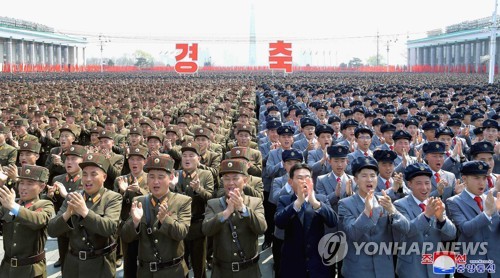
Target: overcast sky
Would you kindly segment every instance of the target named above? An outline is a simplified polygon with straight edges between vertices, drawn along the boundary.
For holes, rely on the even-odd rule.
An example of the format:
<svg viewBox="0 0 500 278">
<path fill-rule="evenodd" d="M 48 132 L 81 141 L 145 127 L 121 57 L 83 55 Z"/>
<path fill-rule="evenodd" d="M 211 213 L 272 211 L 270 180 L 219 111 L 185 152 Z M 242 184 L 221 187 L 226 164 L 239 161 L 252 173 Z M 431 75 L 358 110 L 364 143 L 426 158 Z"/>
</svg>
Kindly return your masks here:
<svg viewBox="0 0 500 278">
<path fill-rule="evenodd" d="M 404 0 L 352 0 L 348 1 L 328 0 L 290 1 L 278 0 L 253 0 L 255 11 L 255 24 L 257 40 L 257 64 L 265 65 L 268 58 L 268 44 L 270 40 L 284 39 L 293 43 L 294 63 L 311 63 L 315 65 L 337 65 L 342 62 L 347 62 L 353 57 L 358 57 L 364 61 L 377 53 L 377 30 L 380 35 L 378 52 L 385 58 L 387 54 L 387 41 L 390 41 L 389 64 L 406 64 L 406 40 L 424 37 L 426 31 L 469 20 L 491 16 L 494 6 L 494 0 L 431 0 L 410 1 Z M 96 35 L 103 34 L 112 41 L 104 46 L 104 57 L 119 57 L 126 53 L 132 54 L 136 49 L 144 50 L 165 60 L 172 59 L 175 43 L 182 41 L 199 42 L 200 60 L 210 56 L 216 65 L 246 64 L 248 60 L 248 39 L 250 28 L 250 1 L 226 0 L 204 1 L 123 1 L 107 0 L 65 1 L 61 0 L 45 1 L 24 0 L 20 1 L 1 1 L 0 15 L 41 23 L 70 34 L 88 37 L 87 57 L 99 57 L 99 45 Z"/>
</svg>

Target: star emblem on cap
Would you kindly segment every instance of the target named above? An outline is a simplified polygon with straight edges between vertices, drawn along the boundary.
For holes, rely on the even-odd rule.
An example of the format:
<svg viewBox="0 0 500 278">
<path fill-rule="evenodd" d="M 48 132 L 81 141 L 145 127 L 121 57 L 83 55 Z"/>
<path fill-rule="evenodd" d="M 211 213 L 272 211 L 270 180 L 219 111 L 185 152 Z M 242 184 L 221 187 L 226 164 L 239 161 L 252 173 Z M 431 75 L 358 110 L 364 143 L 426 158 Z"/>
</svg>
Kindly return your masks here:
<svg viewBox="0 0 500 278">
<path fill-rule="evenodd" d="M 24 143 L 23 146 L 23 147 L 27 147 L 28 145 L 28 143 Z"/>
<path fill-rule="evenodd" d="M 246 125 L 243 125 L 242 128 L 245 129 L 247 128 Z"/>
<path fill-rule="evenodd" d="M 135 152 L 139 152 L 140 150 L 137 148 L 136 147 Z"/>
<path fill-rule="evenodd" d="M 285 128 L 285 132 L 289 132 L 289 131 L 288 127 L 286 130 Z"/>
<path fill-rule="evenodd" d="M 88 160 L 92 160 L 93 158 L 93 156 L 92 155 L 88 155 L 87 158 Z"/>
<path fill-rule="evenodd" d="M 483 165 L 481 164 L 479 164 L 478 169 L 481 170 L 483 169 Z"/>
<path fill-rule="evenodd" d="M 365 161 L 368 165 L 370 162 L 371 161 L 367 158 L 366 157 Z"/>
<path fill-rule="evenodd" d="M 342 152 L 342 149 L 340 148 L 338 148 L 338 152 Z"/>
<path fill-rule="evenodd" d="M 239 154 L 242 152 L 240 150 L 235 150 L 237 151 L 234 153 Z"/>
<path fill-rule="evenodd" d="M 436 144 L 436 148 L 439 148 L 439 144 Z"/>
<path fill-rule="evenodd" d="M 155 158 L 154 161 L 155 164 L 157 164 L 161 161 L 160 160 L 159 158 Z"/>
<path fill-rule="evenodd" d="M 486 144 L 483 145 L 485 149 L 486 148 L 489 146 Z"/>
<path fill-rule="evenodd" d="M 390 157 L 390 153 L 388 153 L 387 155 L 388 159 Z"/>
<path fill-rule="evenodd" d="M 74 151 L 74 147 L 70 147 L 70 151 Z"/>
<path fill-rule="evenodd" d="M 26 175 L 29 175 L 31 171 L 29 170 L 31 169 L 26 169 L 25 172 Z"/>
<path fill-rule="evenodd" d="M 232 162 L 229 162 L 227 165 L 227 167 L 231 168 L 233 166 Z"/>
<path fill-rule="evenodd" d="M 200 128 L 199 133 L 203 133 L 203 129 L 201 129 Z"/>
<path fill-rule="evenodd" d="M 296 154 L 293 152 L 291 152 L 291 155 L 294 156 Z"/>
<path fill-rule="evenodd" d="M 137 127 L 136 129 L 134 126 L 133 131 L 137 131 Z"/>
<path fill-rule="evenodd" d="M 193 145 L 190 143 L 188 143 L 187 146 L 190 147 Z"/>
<path fill-rule="evenodd" d="M 102 131 L 102 133 L 100 134 L 105 135 L 106 133 L 106 131 Z"/>
<path fill-rule="evenodd" d="M 422 171 L 426 169 L 422 166 L 420 166 L 420 170 Z"/>
</svg>

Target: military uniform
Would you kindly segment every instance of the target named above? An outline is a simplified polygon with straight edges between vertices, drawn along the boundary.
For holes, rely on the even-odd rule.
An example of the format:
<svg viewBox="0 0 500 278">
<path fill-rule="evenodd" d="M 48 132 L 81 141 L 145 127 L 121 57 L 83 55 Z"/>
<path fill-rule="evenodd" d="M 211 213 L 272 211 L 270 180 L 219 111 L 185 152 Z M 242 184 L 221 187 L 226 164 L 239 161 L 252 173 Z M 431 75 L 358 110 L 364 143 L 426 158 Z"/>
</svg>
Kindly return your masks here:
<svg viewBox="0 0 500 278">
<path fill-rule="evenodd" d="M 260 277 L 261 274 L 259 266 L 258 237 L 264 233 L 267 227 L 264 214 L 264 208 L 261 198 L 247 196 L 242 193 L 243 201 L 246 207 L 243 212 L 233 212 L 231 216 L 227 219 L 223 219 L 223 211 L 227 208 L 226 198 L 224 197 L 209 200 L 207 206 L 203 223 L 202 228 L 205 235 L 213 237 L 214 243 L 214 253 L 212 277 Z M 246 174 L 246 171 L 241 169 L 246 168 L 246 163 L 235 160 L 224 160 L 221 165 L 221 174 L 228 173 L 232 171 L 236 171 Z M 232 235 L 237 233 L 237 239 Z"/>
<path fill-rule="evenodd" d="M 6 143 L 4 143 L 4 144 L 0 146 L 0 165 L 2 166 L 6 166 L 11 164 L 15 164 L 16 162 L 18 152 L 16 148 Z"/>
<path fill-rule="evenodd" d="M 243 147 L 235 147 L 228 151 L 225 155 L 225 159 L 236 158 L 243 158 L 252 163 L 252 166 L 248 170 L 248 174 L 257 177 L 262 177 L 262 155 L 260 151 L 251 148 Z"/>
<path fill-rule="evenodd" d="M 67 277 L 113 277 L 116 275 L 115 256 L 115 250 L 116 246 L 115 237 L 119 221 L 121 208 L 122 196 L 117 193 L 107 189 L 102 186 L 96 194 L 89 196 L 84 192 L 81 192 L 85 200 L 85 203 L 89 211 L 88 215 L 84 218 L 77 215 L 72 215 L 68 221 L 64 221 L 63 215 L 67 208 L 67 201 L 64 202 L 56 217 L 52 219 L 49 223 L 48 231 L 50 236 L 54 237 L 65 236 L 69 237 L 69 251 L 65 258 L 64 269 L 64 275 Z M 91 165 L 99 167 L 105 172 L 109 166 L 107 161 L 102 154 L 87 154 L 80 166 L 83 170 L 85 166 Z"/>
<path fill-rule="evenodd" d="M 178 183 L 175 188 L 175 192 L 184 194 L 192 198 L 191 215 L 191 223 L 189 231 L 185 241 L 186 247 L 186 259 L 191 255 L 191 263 L 195 276 L 205 276 L 206 238 L 202 232 L 202 223 L 204 216 L 205 209 L 207 201 L 212 198 L 214 190 L 214 181 L 211 172 L 207 170 L 197 169 L 190 174 L 183 170 L 178 170 Z M 192 142 L 187 142 L 182 145 L 181 151 L 193 151 L 199 155 L 199 144 Z M 199 192 L 195 192 L 189 185 L 189 183 L 197 178 L 200 182 L 200 188 Z"/>
<path fill-rule="evenodd" d="M 41 200 L 37 197 L 33 200 L 22 202 L 20 200 L 17 216 L 15 216 L 4 207 L 0 207 L 0 218 L 2 222 L 2 226 L 4 246 L 4 256 L 0 268 L 0 277 L 10 278 L 25 277 L 46 277 L 46 263 L 44 250 L 47 237 L 47 225 L 50 219 L 54 214 L 54 208 L 51 202 L 47 200 Z M 48 169 L 37 166 L 25 165 L 20 172 L 20 179 L 29 179 L 46 183 L 48 178 Z"/>
</svg>

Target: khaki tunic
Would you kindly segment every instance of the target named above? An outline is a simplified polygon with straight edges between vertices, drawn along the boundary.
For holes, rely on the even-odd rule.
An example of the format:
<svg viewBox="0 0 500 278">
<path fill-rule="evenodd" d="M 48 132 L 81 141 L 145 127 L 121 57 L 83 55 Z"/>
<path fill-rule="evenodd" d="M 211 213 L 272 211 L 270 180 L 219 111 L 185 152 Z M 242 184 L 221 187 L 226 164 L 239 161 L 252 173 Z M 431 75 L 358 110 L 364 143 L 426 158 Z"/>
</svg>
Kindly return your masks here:
<svg viewBox="0 0 500 278">
<path fill-rule="evenodd" d="M 56 217 L 49 222 L 48 232 L 51 237 L 57 237 L 65 235 L 69 238 L 70 247 L 65 259 L 64 273 L 66 277 L 87 277 L 91 278 L 100 277 L 114 277 L 116 274 L 116 268 L 115 263 L 116 257 L 114 251 L 104 256 L 99 256 L 93 259 L 81 260 L 77 257 L 71 254 L 71 250 L 80 251 L 89 251 L 90 249 L 87 245 L 83 229 L 87 230 L 88 240 L 93 245 L 95 250 L 100 250 L 110 245 L 114 242 L 120 215 L 122 199 L 121 195 L 102 187 L 98 193 L 86 200 L 86 204 L 89 209 L 88 215 L 83 219 L 77 215 L 73 215 L 66 223 L 62 215 L 67 209 L 67 201 L 64 202 Z"/>
<path fill-rule="evenodd" d="M 15 165 L 17 158 L 17 154 L 18 152 L 16 148 L 6 143 L 4 145 L 0 146 L 0 164 L 1 166 L 5 166 L 10 165 L 10 164 Z"/>
<path fill-rule="evenodd" d="M 205 236 L 213 236 L 213 250 L 214 261 L 212 273 L 212 277 L 247 277 L 252 278 L 261 276 L 260 268 L 258 263 L 238 272 L 233 272 L 229 269 L 223 268 L 217 262 L 229 263 L 241 261 L 236 243 L 232 241 L 232 233 L 227 221 L 221 222 L 223 209 L 219 198 L 208 201 L 202 229 Z M 264 209 L 262 199 L 254 197 L 243 196 L 249 215 L 250 216 L 244 217 L 238 212 L 233 213 L 230 218 L 240 241 L 241 246 L 246 256 L 247 260 L 253 258 L 259 253 L 258 246 L 258 237 L 264 233 L 267 227 L 264 215 Z"/>
<path fill-rule="evenodd" d="M 55 214 L 53 205 L 50 201 L 36 199 L 31 205 L 21 206 L 17 217 L 10 215 L 8 210 L 4 208 L 0 208 L 0 215 L 3 225 L 4 258 L 13 258 L 24 259 L 39 254 L 44 250 L 47 237 L 47 226 L 51 217 Z M 21 266 L 17 267 L 10 267 L 10 261 L 2 261 L 0 268 L 0 277 L 5 278 L 35 277 L 38 276 L 47 277 L 45 260 L 32 265 Z"/>
<path fill-rule="evenodd" d="M 184 257 L 184 245 L 183 240 L 186 236 L 189 230 L 191 215 L 191 198 L 177 193 L 169 192 L 166 197 L 169 212 L 172 212 L 161 225 L 157 218 L 158 208 L 153 207 L 151 203 L 151 194 L 149 197 L 149 205 L 146 207 L 146 199 L 144 195 L 134 199 L 141 203 L 144 211 L 142 219 L 137 230 L 134 227 L 133 221 L 130 216 L 122 228 L 120 236 L 124 242 L 131 242 L 135 240 L 139 240 L 139 253 L 138 257 L 144 266 L 138 268 L 138 277 L 184 277 L 188 274 L 188 269 L 184 259 L 178 265 L 162 269 L 155 272 L 150 272 L 148 263 L 157 261 L 154 253 L 151 241 L 147 233 L 146 209 L 149 209 L 151 226 L 153 230 L 152 237 L 158 241 L 156 247 L 163 262 L 167 262 L 180 257 Z"/>
</svg>

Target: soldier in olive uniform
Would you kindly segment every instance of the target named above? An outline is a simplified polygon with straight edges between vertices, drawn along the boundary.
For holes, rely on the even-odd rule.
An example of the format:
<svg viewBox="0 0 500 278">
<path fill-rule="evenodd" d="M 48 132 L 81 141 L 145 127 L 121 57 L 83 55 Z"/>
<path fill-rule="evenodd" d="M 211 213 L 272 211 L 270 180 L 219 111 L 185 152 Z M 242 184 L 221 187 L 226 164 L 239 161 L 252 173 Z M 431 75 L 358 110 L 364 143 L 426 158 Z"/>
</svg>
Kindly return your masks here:
<svg viewBox="0 0 500 278">
<path fill-rule="evenodd" d="M 21 141 L 37 141 L 38 143 L 38 139 L 35 135 L 28 134 L 27 129 L 29 126 L 28 120 L 26 119 L 18 119 L 14 121 L 14 128 L 16 136 L 15 140 L 12 140 L 16 142 Z"/>
<path fill-rule="evenodd" d="M 210 139 L 212 136 L 210 130 L 205 128 L 197 128 L 194 132 L 194 139 L 196 143 L 200 146 L 200 162 L 202 169 L 209 170 L 212 174 L 214 181 L 214 190 L 216 191 L 219 187 L 219 171 L 220 163 L 222 159 L 222 154 L 210 151 L 210 143 L 211 143 Z"/>
<path fill-rule="evenodd" d="M 202 228 L 205 235 L 213 237 L 214 242 L 213 277 L 260 277 L 261 274 L 259 266 L 258 237 L 264 233 L 267 227 L 264 214 L 264 208 L 261 198 L 246 196 L 243 192 L 243 188 L 248 179 L 246 163 L 240 160 L 222 160 L 221 167 L 221 171 L 224 188 L 226 195 L 220 198 L 209 200 L 207 206 Z"/>
<path fill-rule="evenodd" d="M 191 197 L 169 191 L 174 176 L 173 159 L 167 156 L 149 156 L 144 169 L 148 174 L 147 180 L 150 194 L 138 197 L 133 202 L 129 219 L 125 223 L 121 231 L 121 236 L 125 242 L 139 241 L 139 269 L 137 273 L 138 277 L 186 277 L 188 269 L 184 259 L 184 245 L 183 240 L 188 234 L 191 216 Z"/>
<path fill-rule="evenodd" d="M 240 151 L 245 153 L 245 157 L 249 162 L 247 166 L 248 168 L 248 174 L 257 177 L 262 177 L 262 153 L 258 150 L 246 147 L 234 147 L 225 154 L 225 159 L 231 159 L 235 153 L 236 152 Z"/>
<path fill-rule="evenodd" d="M 17 157 L 17 153 L 18 153 L 16 148 L 6 143 L 6 134 L 10 131 L 8 127 L 0 127 L 0 166 L 14 165 L 16 162 Z"/>
<path fill-rule="evenodd" d="M 52 201 L 53 201 L 56 212 L 59 212 L 68 193 L 75 192 L 81 189 L 81 181 L 82 173 L 79 164 L 83 161 L 83 157 L 87 152 L 84 146 L 76 145 L 72 145 L 64 154 L 66 158 L 64 164 L 66 173 L 54 177 L 52 186 L 48 185 L 47 197 Z M 64 259 L 68 250 L 69 242 L 68 237 L 62 236 L 57 238 L 59 253 L 59 260 L 53 265 L 56 267 L 63 266 L 62 271 L 64 271 Z"/>
<path fill-rule="evenodd" d="M 242 147 L 234 147 L 231 151 L 225 154 L 231 159 L 236 159 L 240 160 L 245 163 L 246 163 L 247 167 L 247 173 L 249 174 L 247 183 L 243 186 L 243 193 L 248 196 L 258 197 L 262 199 L 264 198 L 263 193 L 263 184 L 261 176 L 254 176 L 250 174 L 250 170 L 255 166 L 250 159 L 250 154 L 253 150 L 253 149 Z M 217 192 L 217 197 L 221 197 L 225 195 L 223 184 Z"/>
<path fill-rule="evenodd" d="M 98 134 L 99 142 L 99 149 L 100 153 L 104 154 L 105 157 L 108 161 L 109 167 L 107 170 L 107 178 L 105 182 L 105 187 L 108 189 L 113 190 L 114 186 L 114 182 L 116 178 L 120 176 L 123 167 L 124 161 L 124 156 L 114 153 L 112 150 L 114 143 L 114 139 L 116 136 L 115 132 L 103 131 Z"/>
<path fill-rule="evenodd" d="M 181 165 L 182 169 L 178 171 L 178 182 L 175 188 L 175 191 L 186 195 L 192 197 L 191 218 L 191 223 L 188 235 L 185 240 L 186 250 L 186 260 L 190 257 L 191 266 L 193 267 L 194 276 L 197 278 L 202 277 L 206 277 L 205 261 L 206 255 L 206 238 L 202 232 L 202 222 L 204 217 L 205 207 L 208 200 L 212 197 L 214 189 L 214 182 L 211 172 L 207 170 L 198 169 L 200 158 L 199 145 L 194 142 L 185 142 L 182 146 L 182 161 Z"/>
<path fill-rule="evenodd" d="M 148 149 L 143 147 L 130 148 L 128 160 L 128 165 L 131 171 L 129 174 L 118 177 L 114 183 L 114 191 L 120 193 L 123 197 L 122 208 L 120 218 L 121 221 L 120 226 L 124 224 L 129 217 L 133 199 L 138 196 L 143 196 L 148 194 L 147 181 L 147 175 L 143 170 L 146 160 L 148 152 Z M 124 262 L 124 277 L 135 277 L 137 272 L 138 240 L 135 240 L 128 243 L 121 242 L 121 250 L 123 254 Z"/>
<path fill-rule="evenodd" d="M 115 236 L 119 222 L 122 200 L 122 195 L 105 188 L 104 183 L 109 166 L 109 161 L 101 154 L 95 153 L 85 155 L 84 159 L 80 166 L 82 170 L 82 185 L 83 191 L 69 193 L 56 217 L 49 222 L 48 232 L 51 237 L 57 237 L 65 235 L 69 238 L 69 250 L 64 261 L 64 277 L 112 277 L 116 276 L 115 255 L 116 244 Z"/>
<path fill-rule="evenodd" d="M 59 146 L 55 147 L 51 149 L 44 166 L 50 170 L 49 184 L 51 184 L 54 176 L 60 175 L 65 173 L 66 171 L 64 166 L 64 162 L 66 158 L 64 154 L 78 137 L 79 133 L 75 125 L 71 125 L 64 124 L 59 130 L 60 133 L 59 138 Z"/>
<path fill-rule="evenodd" d="M 47 227 L 49 220 L 54 214 L 54 208 L 52 203 L 47 200 L 40 200 L 39 195 L 44 189 L 48 179 L 49 171 L 44 167 L 28 165 L 24 165 L 19 174 L 19 186 L 20 198 L 19 203 L 15 202 L 16 195 L 13 189 L 9 189 L 2 183 L 6 180 L 0 181 L 2 185 L 0 189 L 0 218 L 2 222 L 3 238 L 4 243 L 9 243 L 3 245 L 5 254 L 0 267 L 0 277 L 10 278 L 25 277 L 46 277 L 45 245 L 47 238 Z"/>
</svg>

